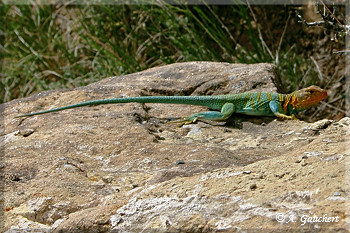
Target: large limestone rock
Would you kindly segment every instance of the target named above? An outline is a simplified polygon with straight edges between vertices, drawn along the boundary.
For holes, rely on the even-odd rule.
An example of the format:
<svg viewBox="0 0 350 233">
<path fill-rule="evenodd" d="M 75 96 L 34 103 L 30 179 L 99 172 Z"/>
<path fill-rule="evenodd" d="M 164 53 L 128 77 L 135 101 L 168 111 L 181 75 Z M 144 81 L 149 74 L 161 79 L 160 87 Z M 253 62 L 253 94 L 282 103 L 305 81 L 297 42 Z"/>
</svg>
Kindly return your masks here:
<svg viewBox="0 0 350 233">
<path fill-rule="evenodd" d="M 345 117 L 337 123 L 326 119 L 311 123 L 300 121 L 282 121 L 267 117 L 234 116 L 228 123 L 200 123 L 179 127 L 168 123 L 168 119 L 187 116 L 207 109 L 197 106 L 154 104 L 119 104 L 77 108 L 23 119 L 13 118 L 19 114 L 53 108 L 88 100 L 126 96 L 153 95 L 208 95 L 234 93 L 246 91 L 274 91 L 281 90 L 280 84 L 274 73 L 274 66 L 267 64 L 245 65 L 221 63 L 195 62 L 176 64 L 150 69 L 139 73 L 106 79 L 88 86 L 71 90 L 45 92 L 2 105 L 2 156 L 0 161 L 4 211 L 3 232 L 22 232 L 29 229 L 39 232 L 249 232 L 262 230 L 300 232 L 346 232 L 348 215 L 346 211 L 349 189 L 346 177 L 349 164 L 349 153 L 346 149 L 350 119 Z"/>
</svg>

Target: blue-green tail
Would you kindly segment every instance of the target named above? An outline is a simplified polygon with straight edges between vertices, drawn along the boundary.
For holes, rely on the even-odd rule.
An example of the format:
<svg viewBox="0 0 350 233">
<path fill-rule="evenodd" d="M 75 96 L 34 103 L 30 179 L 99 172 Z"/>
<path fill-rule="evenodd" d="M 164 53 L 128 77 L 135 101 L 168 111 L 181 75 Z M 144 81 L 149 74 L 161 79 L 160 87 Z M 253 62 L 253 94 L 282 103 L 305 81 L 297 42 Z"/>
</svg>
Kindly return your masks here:
<svg viewBox="0 0 350 233">
<path fill-rule="evenodd" d="M 196 105 L 205 106 L 212 109 L 220 110 L 223 105 L 226 101 L 225 100 L 225 96 L 143 96 L 139 97 L 130 97 L 122 98 L 104 99 L 88 101 L 62 107 L 44 111 L 35 112 L 16 116 L 16 118 L 37 115 L 60 111 L 68 109 L 86 106 L 89 106 L 105 104 L 126 103 L 132 103 L 130 102 L 141 103 L 156 103 L 177 104 Z"/>
</svg>

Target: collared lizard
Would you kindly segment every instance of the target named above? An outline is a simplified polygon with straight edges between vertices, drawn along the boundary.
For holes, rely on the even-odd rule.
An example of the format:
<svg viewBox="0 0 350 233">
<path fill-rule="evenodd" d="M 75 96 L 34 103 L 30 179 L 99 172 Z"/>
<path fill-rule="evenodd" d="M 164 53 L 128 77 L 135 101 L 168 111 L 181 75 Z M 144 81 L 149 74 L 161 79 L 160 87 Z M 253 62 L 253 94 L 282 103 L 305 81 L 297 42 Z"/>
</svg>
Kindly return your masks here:
<svg viewBox="0 0 350 233">
<path fill-rule="evenodd" d="M 104 99 L 88 101 L 53 109 L 20 115 L 15 117 L 25 117 L 59 111 L 78 107 L 95 105 L 121 103 L 129 103 L 133 102 L 140 103 L 157 103 L 174 104 L 197 105 L 204 106 L 216 111 L 200 112 L 185 118 L 179 122 L 186 123 L 192 123 L 198 120 L 205 119 L 203 120 L 222 121 L 227 119 L 234 113 L 257 116 L 275 116 L 282 119 L 296 119 L 294 114 L 307 109 L 315 105 L 325 98 L 327 97 L 327 92 L 319 87 L 317 86 L 312 86 L 298 90 L 289 94 L 281 94 L 269 92 L 247 92 L 235 94 L 208 96 L 146 96 Z"/>
</svg>

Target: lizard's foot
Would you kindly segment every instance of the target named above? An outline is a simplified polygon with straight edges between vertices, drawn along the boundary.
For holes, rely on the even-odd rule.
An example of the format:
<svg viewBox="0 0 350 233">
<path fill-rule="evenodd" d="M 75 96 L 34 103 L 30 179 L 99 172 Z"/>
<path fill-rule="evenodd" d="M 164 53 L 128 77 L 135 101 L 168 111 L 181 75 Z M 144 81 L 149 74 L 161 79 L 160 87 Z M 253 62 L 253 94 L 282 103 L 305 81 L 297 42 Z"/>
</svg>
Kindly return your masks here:
<svg viewBox="0 0 350 233">
<path fill-rule="evenodd" d="M 182 120 L 173 123 L 180 123 L 181 125 L 194 123 L 198 120 L 204 120 L 217 121 L 221 121 L 225 120 L 230 117 L 233 113 L 235 108 L 233 104 L 231 103 L 225 103 L 222 108 L 221 111 L 222 112 L 214 111 L 202 112 L 194 114 Z"/>
<path fill-rule="evenodd" d="M 278 118 L 282 120 L 300 120 L 293 114 L 290 116 L 282 114 L 276 116 L 278 117 Z"/>
<path fill-rule="evenodd" d="M 181 119 L 183 120 L 177 120 L 168 122 L 168 123 L 173 124 L 178 124 L 179 127 L 183 125 L 191 124 L 196 122 L 198 118 L 193 118 L 193 119 L 190 117 L 186 117 L 186 118 Z"/>
<path fill-rule="evenodd" d="M 293 120 L 295 120 L 299 121 L 299 119 L 293 114 L 292 113 L 291 118 Z"/>
</svg>

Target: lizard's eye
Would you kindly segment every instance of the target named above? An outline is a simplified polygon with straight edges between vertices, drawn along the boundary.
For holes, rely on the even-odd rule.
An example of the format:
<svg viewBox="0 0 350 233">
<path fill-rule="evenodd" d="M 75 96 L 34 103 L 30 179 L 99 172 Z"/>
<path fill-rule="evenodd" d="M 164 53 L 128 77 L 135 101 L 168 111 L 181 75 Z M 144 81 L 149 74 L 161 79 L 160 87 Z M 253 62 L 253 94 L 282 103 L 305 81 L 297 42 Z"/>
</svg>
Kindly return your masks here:
<svg viewBox="0 0 350 233">
<path fill-rule="evenodd" d="M 315 92 L 312 90 L 310 90 L 309 93 L 312 94 Z"/>
</svg>

